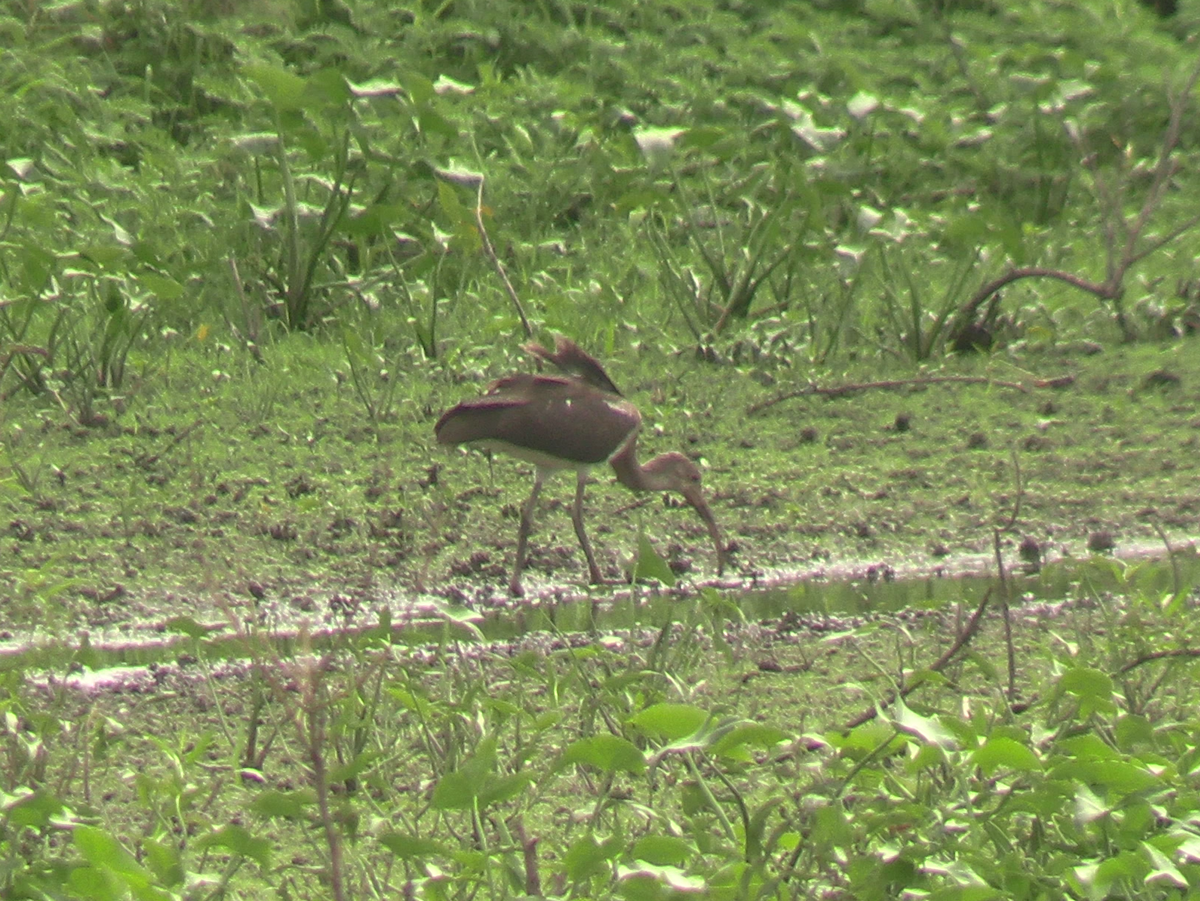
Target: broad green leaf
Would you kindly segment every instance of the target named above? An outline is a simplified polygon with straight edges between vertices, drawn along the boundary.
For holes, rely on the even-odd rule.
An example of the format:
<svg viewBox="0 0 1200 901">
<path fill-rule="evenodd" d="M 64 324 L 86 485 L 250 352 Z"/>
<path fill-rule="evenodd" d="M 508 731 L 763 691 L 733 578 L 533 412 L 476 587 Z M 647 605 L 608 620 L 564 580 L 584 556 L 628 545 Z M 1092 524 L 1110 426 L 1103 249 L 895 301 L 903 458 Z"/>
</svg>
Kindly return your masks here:
<svg viewBox="0 0 1200 901">
<path fill-rule="evenodd" d="M 638 541 L 638 554 L 634 565 L 633 578 L 636 581 L 647 578 L 653 578 L 669 588 L 674 586 L 676 582 L 676 576 L 664 559 L 658 554 L 644 534 L 639 532 Z"/>
<path fill-rule="evenodd" d="M 642 837 L 629 852 L 633 859 L 656 865 L 682 867 L 698 852 L 694 844 L 682 838 L 671 836 L 653 834 Z"/>
<path fill-rule="evenodd" d="M 951 732 L 944 727 L 935 719 L 919 715 L 910 709 L 901 700 L 897 699 L 893 721 L 900 730 L 917 737 L 928 744 L 947 749 L 957 748 L 957 741 Z"/>
<path fill-rule="evenodd" d="M 834 802 L 824 804 L 817 810 L 811 834 L 812 840 L 817 843 L 837 847 L 842 847 L 853 841 L 854 831 L 844 809 L 841 804 Z"/>
<path fill-rule="evenodd" d="M 3 820 L 9 827 L 43 829 L 62 815 L 64 809 L 62 803 L 53 795 L 44 791 L 34 791 L 28 788 L 23 787 L 17 789 L 11 794 L 0 791 L 0 810 L 4 815 Z"/>
<path fill-rule="evenodd" d="M 1077 789 L 1075 798 L 1074 817 L 1078 824 L 1088 824 L 1108 815 L 1111 811 L 1093 791 L 1085 785 L 1080 785 Z"/>
<path fill-rule="evenodd" d="M 1112 696 L 1114 687 L 1111 677 L 1099 670 L 1088 667 L 1073 667 L 1065 672 L 1060 679 L 1060 686 L 1064 692 L 1082 699 L 1091 700 L 1095 705 L 1094 709 L 1113 710 Z"/>
<path fill-rule="evenodd" d="M 154 877 L 111 835 L 97 827 L 79 826 L 74 830 L 73 839 L 76 847 L 91 866 L 75 868 L 71 873 L 69 883 L 76 892 L 71 896 L 104 901 L 118 901 L 130 895 L 138 901 L 170 901 L 174 896 L 156 883 Z"/>
<path fill-rule="evenodd" d="M 676 741 L 693 735 L 711 716 L 700 708 L 691 705 L 672 703 L 661 703 L 650 706 L 631 717 L 628 723 L 648 735 L 665 741 Z"/>
<path fill-rule="evenodd" d="M 788 735 L 776 727 L 764 724 L 749 722 L 742 722 L 723 734 L 711 747 L 711 753 L 720 756 L 733 756 L 743 752 L 746 745 L 768 748 L 773 747 L 786 739 Z"/>
<path fill-rule="evenodd" d="M 137 275 L 137 279 L 152 295 L 165 300 L 175 300 L 184 294 L 184 287 L 174 279 L 151 272 L 144 272 Z"/>
<path fill-rule="evenodd" d="M 446 138 L 455 139 L 459 138 L 459 129 L 445 116 L 430 105 L 420 107 L 418 114 L 418 124 L 421 131 L 427 133 L 439 135 Z"/>
<path fill-rule="evenodd" d="M 520 795 L 534 779 L 531 774 L 522 772 L 499 777 L 493 776 L 486 780 L 479 799 L 481 806 L 488 806 L 508 801 Z"/>
<path fill-rule="evenodd" d="M 433 808 L 441 810 L 471 810 L 475 805 L 476 799 L 483 790 L 486 776 L 455 771 L 447 774 L 439 780 L 434 790 L 431 801 Z"/>
<path fill-rule="evenodd" d="M 1188 882 L 1178 868 L 1157 848 L 1148 842 L 1142 842 L 1142 849 L 1150 865 L 1150 871 L 1144 878 L 1145 884 L 1167 886 L 1183 889 L 1188 888 Z"/>
<path fill-rule="evenodd" d="M 306 80 L 305 106 L 311 107 L 314 100 L 319 100 L 328 105 L 336 107 L 346 103 L 354 97 L 345 78 L 339 70 L 332 68 L 327 68 L 312 74 Z"/>
<path fill-rule="evenodd" d="M 987 740 L 983 746 L 975 750 L 971 756 L 972 762 L 990 776 L 999 768 L 1003 768 L 1021 771 L 1036 771 L 1042 768 L 1041 762 L 1031 749 L 1010 738 L 1002 737 L 992 737 Z"/>
<path fill-rule="evenodd" d="M 308 809 L 316 804 L 316 794 L 311 788 L 292 791 L 278 791 L 272 790 L 259 793 L 250 804 L 250 809 L 262 817 L 299 820 L 308 816 Z"/>
<path fill-rule="evenodd" d="M 79 250 L 80 257 L 103 269 L 112 267 L 114 263 L 126 259 L 130 252 L 124 247 L 117 244 L 94 244 Z"/>
<path fill-rule="evenodd" d="M 656 897 L 657 893 L 653 892 L 650 886 L 640 887 L 627 885 L 630 881 L 650 880 L 676 892 L 687 893 L 696 893 L 704 891 L 705 885 L 704 879 L 685 873 L 682 869 L 671 866 L 659 866 L 640 861 L 636 866 L 618 866 L 618 879 L 625 884 L 622 892 L 628 897 Z"/>
<path fill-rule="evenodd" d="M 637 776 L 645 770 L 645 756 L 635 745 L 623 738 L 606 733 L 598 735 L 576 741 L 566 748 L 560 760 L 560 764 L 588 764 L 608 773 L 623 771 Z"/>
<path fill-rule="evenodd" d="M 284 68 L 261 63 L 248 63 L 242 68 L 243 73 L 255 82 L 263 91 L 269 101 L 279 110 L 298 110 L 302 108 L 308 87 L 305 79 Z"/>
<path fill-rule="evenodd" d="M 1148 868 L 1142 858 L 1134 852 L 1125 851 L 1096 863 L 1085 864 L 1073 868 L 1072 873 L 1090 899 L 1100 900 L 1108 897 L 1111 889 L 1120 882 L 1136 884 L 1141 881 Z"/>
<path fill-rule="evenodd" d="M 600 843 L 591 833 L 585 833 L 572 843 L 564 855 L 563 862 L 568 878 L 573 882 L 579 882 L 603 873 L 609 868 L 610 862 L 619 851 L 615 842 Z"/>
<path fill-rule="evenodd" d="M 409 835 L 396 832 L 388 832 L 379 836 L 379 841 L 396 856 L 405 859 L 423 859 L 448 855 L 447 848 L 441 843 L 429 838 Z"/>
<path fill-rule="evenodd" d="M 270 871 L 271 844 L 268 839 L 254 835 L 247 829 L 238 825 L 230 824 L 201 837 L 198 844 L 202 848 L 223 847 L 235 854 L 255 861 L 265 871 Z"/>
<path fill-rule="evenodd" d="M 1154 730 L 1150 722 L 1145 716 L 1133 714 L 1126 714 L 1118 719 L 1114 732 L 1118 746 L 1124 750 L 1128 751 L 1140 745 L 1150 745 L 1154 739 Z"/>
<path fill-rule="evenodd" d="M 182 884 L 186 876 L 179 849 L 173 841 L 147 838 L 142 841 L 142 847 L 147 865 L 162 883 L 169 886 L 177 886 Z"/>
<path fill-rule="evenodd" d="M 1055 767 L 1053 776 L 1076 779 L 1091 785 L 1103 786 L 1121 794 L 1150 790 L 1163 786 L 1163 779 L 1142 765 L 1132 761 L 1112 759 L 1108 760 L 1081 760 Z"/>
<path fill-rule="evenodd" d="M 694 126 L 687 129 L 679 136 L 676 142 L 679 147 L 693 147 L 703 149 L 709 149 L 714 145 L 729 138 L 728 130 L 717 126 L 707 125 L 705 126 Z"/>
<path fill-rule="evenodd" d="M 74 843 L 82 855 L 89 863 L 117 874 L 132 884 L 149 885 L 151 881 L 149 875 L 129 852 L 109 833 L 99 828 L 90 826 L 78 826 L 73 833 Z"/>
</svg>

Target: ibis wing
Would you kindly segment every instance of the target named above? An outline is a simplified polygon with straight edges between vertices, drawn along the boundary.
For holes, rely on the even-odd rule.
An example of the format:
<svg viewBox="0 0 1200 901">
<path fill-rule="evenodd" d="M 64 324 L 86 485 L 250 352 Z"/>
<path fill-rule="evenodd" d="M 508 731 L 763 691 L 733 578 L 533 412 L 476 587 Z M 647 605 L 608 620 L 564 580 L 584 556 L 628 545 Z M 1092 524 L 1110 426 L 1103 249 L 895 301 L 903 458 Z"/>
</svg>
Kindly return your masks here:
<svg viewBox="0 0 1200 901">
<path fill-rule="evenodd" d="M 560 335 L 555 337 L 555 348 L 553 352 L 533 341 L 523 346 L 525 350 L 542 360 L 552 364 L 572 378 L 578 379 L 602 391 L 620 396 L 621 392 L 610 379 L 603 367 L 597 360 L 572 341 Z"/>
<path fill-rule="evenodd" d="M 607 461 L 636 433 L 640 425 L 640 417 L 636 409 L 626 401 L 591 387 L 566 379 L 521 375 L 499 380 L 486 395 L 460 403 L 443 415 L 434 429 L 440 444 L 479 444 L 531 459 L 544 465 L 552 461 L 564 467 L 592 465 Z"/>
</svg>

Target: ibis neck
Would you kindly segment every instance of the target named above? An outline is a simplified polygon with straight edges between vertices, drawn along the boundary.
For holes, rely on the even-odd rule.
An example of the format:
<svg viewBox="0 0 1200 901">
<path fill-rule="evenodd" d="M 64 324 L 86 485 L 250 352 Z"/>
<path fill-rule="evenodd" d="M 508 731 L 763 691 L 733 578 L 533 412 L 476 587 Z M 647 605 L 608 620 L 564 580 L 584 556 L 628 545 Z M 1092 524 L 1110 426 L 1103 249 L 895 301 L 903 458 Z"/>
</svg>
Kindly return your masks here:
<svg viewBox="0 0 1200 901">
<path fill-rule="evenodd" d="M 637 460 L 636 436 L 633 436 L 609 461 L 619 482 L 635 492 L 656 490 L 646 471 L 640 465 Z"/>
</svg>

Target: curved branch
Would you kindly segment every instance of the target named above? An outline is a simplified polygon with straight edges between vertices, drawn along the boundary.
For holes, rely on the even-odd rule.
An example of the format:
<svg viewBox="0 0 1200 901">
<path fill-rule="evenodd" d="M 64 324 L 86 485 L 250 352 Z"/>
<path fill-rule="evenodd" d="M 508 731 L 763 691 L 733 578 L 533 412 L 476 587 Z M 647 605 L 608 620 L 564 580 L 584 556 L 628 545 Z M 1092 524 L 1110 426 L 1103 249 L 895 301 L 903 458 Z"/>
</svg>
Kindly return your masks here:
<svg viewBox="0 0 1200 901">
<path fill-rule="evenodd" d="M 784 392 L 766 400 L 750 405 L 747 409 L 747 414 L 752 415 L 786 400 L 804 396 L 838 397 L 867 390 L 886 390 L 942 384 L 980 384 L 1011 389 L 1027 393 L 1034 389 L 1067 387 L 1074 382 L 1074 375 L 1065 375 L 1046 379 L 1036 379 L 1026 383 L 1000 380 L 981 376 L 933 376 L 860 383 L 852 383 L 829 387 L 824 387 L 811 383 L 802 388 Z"/>
<path fill-rule="evenodd" d="M 1050 278 L 1064 282 L 1104 300 L 1112 300 L 1120 296 L 1122 290 L 1118 282 L 1096 283 L 1062 270 L 1043 267 L 1022 267 L 1012 269 L 984 285 L 955 312 L 953 324 L 949 331 L 951 335 L 958 333 L 965 323 L 973 321 L 979 308 L 996 293 L 1009 284 L 1025 278 Z"/>
</svg>

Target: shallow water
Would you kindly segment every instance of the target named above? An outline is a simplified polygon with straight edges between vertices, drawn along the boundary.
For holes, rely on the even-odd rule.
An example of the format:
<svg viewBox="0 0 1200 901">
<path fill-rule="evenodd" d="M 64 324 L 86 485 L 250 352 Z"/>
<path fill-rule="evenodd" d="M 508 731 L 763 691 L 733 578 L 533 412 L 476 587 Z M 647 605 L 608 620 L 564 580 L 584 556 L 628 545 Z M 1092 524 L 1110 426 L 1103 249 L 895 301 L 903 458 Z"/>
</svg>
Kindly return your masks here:
<svg viewBox="0 0 1200 901">
<path fill-rule="evenodd" d="M 1057 601 L 1138 592 L 1151 597 L 1168 597 L 1179 588 L 1200 583 L 1200 557 L 1191 545 L 1171 557 L 1060 559 L 1037 570 L 1013 571 L 1003 585 L 994 575 L 939 569 L 895 571 L 889 567 L 870 566 L 856 571 L 844 569 L 789 582 L 781 580 L 767 587 L 726 586 L 701 588 L 700 593 L 637 588 L 545 596 L 530 603 L 510 603 L 481 612 L 439 601 L 414 602 L 396 596 L 385 607 L 340 626 L 262 629 L 247 637 L 218 622 L 206 636 L 191 623 L 192 634 L 159 625 L 157 633 L 81 639 L 31 635 L 0 644 L 0 671 L 22 670 L 54 673 L 83 688 L 103 683 L 106 670 L 128 682 L 128 667 L 145 668 L 155 664 L 185 667 L 202 659 L 206 662 L 285 659 L 297 653 L 318 652 L 349 642 L 435 647 L 450 642 L 508 642 L 533 633 L 556 635 L 577 634 L 577 641 L 616 631 L 661 628 L 664 624 L 685 619 L 695 611 L 697 599 L 725 620 L 770 623 L 791 620 L 800 626 L 910 609 L 935 609 L 958 603 L 973 608 L 987 592 L 1006 591 L 1010 602 Z"/>
</svg>

